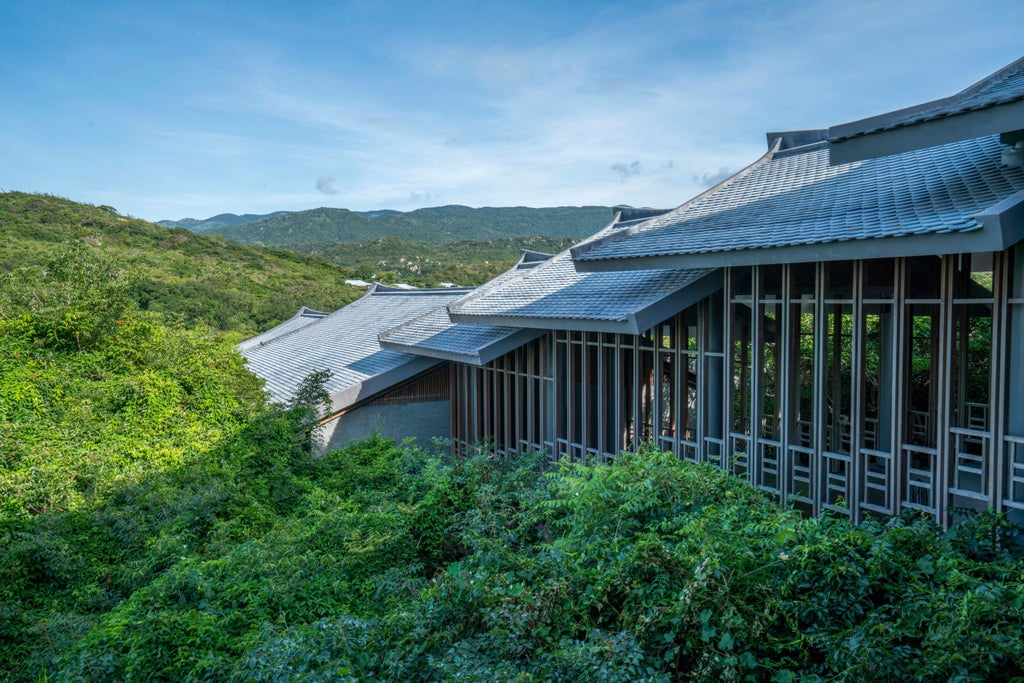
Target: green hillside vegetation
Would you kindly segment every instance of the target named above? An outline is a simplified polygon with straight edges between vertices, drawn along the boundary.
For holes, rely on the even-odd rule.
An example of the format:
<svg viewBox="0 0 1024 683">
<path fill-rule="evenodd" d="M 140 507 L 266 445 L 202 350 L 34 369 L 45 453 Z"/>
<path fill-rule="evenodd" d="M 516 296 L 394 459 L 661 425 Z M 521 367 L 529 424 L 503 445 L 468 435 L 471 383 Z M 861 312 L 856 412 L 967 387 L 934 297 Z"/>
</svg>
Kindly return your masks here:
<svg viewBox="0 0 1024 683">
<path fill-rule="evenodd" d="M 442 282 L 453 282 L 460 285 L 478 285 L 488 281 L 509 268 L 519 257 L 522 249 L 556 254 L 578 242 L 576 238 L 530 237 L 461 241 L 441 245 L 420 243 L 397 237 L 379 239 L 368 242 L 344 243 L 330 245 L 310 244 L 296 244 L 286 248 L 297 252 L 317 255 L 338 265 L 347 276 L 368 281 L 375 278 L 388 282 L 402 282 L 419 286 L 432 287 Z"/>
<path fill-rule="evenodd" d="M 0 282 L 0 640 L 0 672 L 10 681 L 415 681 L 614 681 L 1014 680 L 1024 675 L 1024 561 L 1007 522 L 993 515 L 979 514 L 948 534 L 914 516 L 854 526 L 839 518 L 804 519 L 737 478 L 654 451 L 622 456 L 613 463 L 547 463 L 541 455 L 501 459 L 404 448 L 379 438 L 317 456 L 306 434 L 326 396 L 314 380 L 288 408 L 270 408 L 230 343 L 200 324 L 190 329 L 136 309 L 127 281 L 108 257 L 70 245 L 57 253 L 47 271 L 4 276 Z"/>
<path fill-rule="evenodd" d="M 288 211 L 278 211 L 267 214 L 247 214 L 239 215 L 231 213 L 220 214 L 206 219 L 199 219 L 185 218 L 177 220 L 165 220 L 155 221 L 158 226 L 171 228 L 182 227 L 197 232 L 203 232 L 215 228 L 235 227 L 261 220 L 286 215 Z"/>
<path fill-rule="evenodd" d="M 366 242 L 381 238 L 397 237 L 423 243 L 438 244 L 469 240 L 489 240 L 505 238 L 539 236 L 581 238 L 594 233 L 612 219 L 611 209 L 604 207 L 577 207 L 531 208 L 524 207 L 476 208 L 455 205 L 421 209 L 408 212 L 381 212 L 373 217 L 345 209 L 321 208 L 291 213 L 237 227 L 215 229 L 210 232 L 244 244 L 274 247 L 286 247 L 300 243 L 331 244 L 342 242 Z"/>
<path fill-rule="evenodd" d="M 219 329 L 249 334 L 260 331 L 293 314 L 302 305 L 332 311 L 359 296 L 362 291 L 344 284 L 345 272 L 320 258 L 254 248 L 180 229 L 166 229 L 142 220 L 122 216 L 109 207 L 96 207 L 46 195 L 9 192 L 0 194 L 0 239 L 5 247 L 0 254 L 0 274 L 26 268 L 43 270 L 61 243 L 72 242 L 80 249 L 104 255 L 130 276 L 132 297 L 142 308 L 178 317 L 189 324 L 201 322 Z"/>
</svg>

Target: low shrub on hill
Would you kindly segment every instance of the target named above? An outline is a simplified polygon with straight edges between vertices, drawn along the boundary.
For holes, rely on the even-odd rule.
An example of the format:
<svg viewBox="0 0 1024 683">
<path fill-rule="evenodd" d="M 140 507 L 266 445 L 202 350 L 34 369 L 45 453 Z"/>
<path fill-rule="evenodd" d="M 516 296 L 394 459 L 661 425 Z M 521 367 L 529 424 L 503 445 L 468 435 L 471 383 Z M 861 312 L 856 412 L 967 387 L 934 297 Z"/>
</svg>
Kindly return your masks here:
<svg viewBox="0 0 1024 683">
<path fill-rule="evenodd" d="M 1024 595 L 1019 558 L 1010 551 L 981 560 L 969 538 L 988 537 L 992 520 L 946 535 L 924 518 L 902 518 L 856 526 L 837 518 L 803 519 L 743 483 L 709 467 L 686 464 L 660 452 L 626 456 L 611 465 L 564 463 L 545 472 L 544 459 L 449 458 L 374 440 L 291 468 L 292 494 L 261 533 L 219 542 L 182 559 L 100 618 L 78 646 L 62 652 L 63 675 L 74 680 L 171 679 L 204 680 L 1009 680 L 1024 673 Z"/>
</svg>

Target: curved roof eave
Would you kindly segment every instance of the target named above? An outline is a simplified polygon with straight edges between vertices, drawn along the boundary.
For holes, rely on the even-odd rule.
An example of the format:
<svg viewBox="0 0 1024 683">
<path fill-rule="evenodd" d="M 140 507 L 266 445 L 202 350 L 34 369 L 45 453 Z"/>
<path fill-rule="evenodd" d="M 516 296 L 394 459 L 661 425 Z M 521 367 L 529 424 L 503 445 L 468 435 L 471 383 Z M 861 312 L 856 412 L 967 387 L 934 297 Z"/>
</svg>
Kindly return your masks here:
<svg viewBox="0 0 1024 683">
<path fill-rule="evenodd" d="M 604 271 L 677 268 L 701 268 L 883 258 L 1002 251 L 1024 239 L 1024 190 L 1020 190 L 974 216 L 980 227 L 968 231 L 891 236 L 828 242 L 683 254 L 672 254 L 577 261 L 576 268 L 581 271 Z"/>
<path fill-rule="evenodd" d="M 983 136 L 1020 130 L 1024 125 L 1024 59 L 1020 58 L 953 95 L 902 109 L 830 127 L 828 138 L 830 145 L 830 165 L 839 165 Z"/>
</svg>

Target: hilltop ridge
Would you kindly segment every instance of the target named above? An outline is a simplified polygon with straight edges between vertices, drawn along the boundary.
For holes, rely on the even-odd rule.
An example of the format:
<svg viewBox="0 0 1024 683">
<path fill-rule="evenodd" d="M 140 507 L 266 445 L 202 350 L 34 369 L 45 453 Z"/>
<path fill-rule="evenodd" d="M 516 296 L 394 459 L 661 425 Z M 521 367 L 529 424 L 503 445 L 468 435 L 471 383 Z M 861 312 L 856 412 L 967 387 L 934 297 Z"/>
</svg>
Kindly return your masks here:
<svg viewBox="0 0 1024 683">
<path fill-rule="evenodd" d="M 120 264 L 134 276 L 133 297 L 141 309 L 161 312 L 190 324 L 199 321 L 219 329 L 250 334 L 268 327 L 292 315 L 302 304 L 331 311 L 358 297 L 362 290 L 344 284 L 347 272 L 319 257 L 250 247 L 182 228 L 166 228 L 143 220 L 120 215 L 111 207 L 98 207 L 48 195 L 8 192 L 0 193 L 0 239 L 5 246 L 0 256 L 0 274 L 20 268 L 45 268 L 56 247 L 72 241 Z"/>
<path fill-rule="evenodd" d="M 459 241 L 541 236 L 565 238 L 581 238 L 591 234 L 608 222 L 612 216 L 611 208 L 598 206 L 537 208 L 523 207 L 492 207 L 474 208 L 458 205 L 448 205 L 405 212 L 388 211 L 358 212 L 345 209 L 323 207 L 276 216 L 237 226 L 212 228 L 208 232 L 245 244 L 273 247 L 288 247 L 299 244 L 317 244 L 326 245 L 351 242 L 362 242 L 392 237 L 430 244 L 440 244 Z"/>
<path fill-rule="evenodd" d="M 197 232 L 203 232 L 216 228 L 235 227 L 262 220 L 281 216 L 291 212 L 285 211 L 278 211 L 266 214 L 244 214 L 224 213 L 205 219 L 184 218 L 176 220 L 159 220 L 154 224 L 168 228 L 181 227 Z"/>
</svg>

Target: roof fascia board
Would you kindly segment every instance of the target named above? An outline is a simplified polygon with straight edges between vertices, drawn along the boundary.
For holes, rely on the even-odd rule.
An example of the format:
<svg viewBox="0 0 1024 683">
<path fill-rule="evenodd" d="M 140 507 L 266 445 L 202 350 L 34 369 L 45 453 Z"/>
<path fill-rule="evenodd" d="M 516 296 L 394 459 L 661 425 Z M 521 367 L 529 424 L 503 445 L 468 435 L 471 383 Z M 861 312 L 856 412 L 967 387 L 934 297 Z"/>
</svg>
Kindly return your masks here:
<svg viewBox="0 0 1024 683">
<path fill-rule="evenodd" d="M 1002 221 L 998 215 L 984 218 L 978 217 L 985 227 L 966 232 L 913 235 L 769 248 L 748 249 L 677 255 L 666 255 L 577 262 L 577 268 L 582 271 L 593 271 L 738 266 L 883 258 L 992 251 L 1001 251 L 1011 244 L 1004 241 Z"/>
<path fill-rule="evenodd" d="M 963 93 L 958 93 L 953 95 L 868 117 L 828 127 L 828 140 L 859 135 L 871 135 L 863 131 L 871 131 L 891 125 L 915 115 L 922 114 L 932 110 L 941 108 L 960 97 Z"/>
<path fill-rule="evenodd" d="M 693 282 L 683 287 L 633 315 L 635 334 L 640 334 L 663 321 L 709 296 L 723 287 L 724 278 L 722 269 L 716 269 Z"/>
<path fill-rule="evenodd" d="M 387 371 L 371 377 L 331 394 L 331 412 L 342 410 L 356 403 L 367 399 L 376 394 L 391 388 L 395 385 L 439 364 L 440 360 L 418 356 L 411 356 L 409 361 Z"/>
<path fill-rule="evenodd" d="M 477 364 L 474 360 L 477 356 L 470 354 L 465 354 L 445 351 L 429 347 L 411 345 L 385 341 L 380 341 L 380 346 L 384 349 L 391 350 L 412 355 L 427 357 L 443 360 L 466 362 Z"/>
<path fill-rule="evenodd" d="M 1024 127 L 1024 99 L 1014 102 L 997 105 L 964 113 L 857 136 L 829 143 L 829 161 L 832 166 L 895 154 L 1019 129 Z M 838 126 L 829 130 L 832 137 L 839 136 L 844 126 Z"/>
<path fill-rule="evenodd" d="M 385 341 L 381 341 L 382 348 L 398 351 L 409 354 L 465 363 L 479 366 L 487 363 L 545 334 L 547 330 L 539 329 L 521 329 L 514 333 L 478 349 L 477 354 L 467 354 L 442 350 L 424 346 L 416 346 L 399 344 Z"/>
<path fill-rule="evenodd" d="M 486 346 L 480 349 L 477 356 L 477 365 L 482 365 L 492 361 L 546 334 L 548 330 L 540 329 L 523 329 L 511 335 Z"/>
<path fill-rule="evenodd" d="M 840 138 L 850 135 L 873 134 L 865 131 L 871 131 L 897 123 L 911 117 L 943 109 L 948 105 L 975 95 L 996 83 L 1012 76 L 1024 69 L 1024 57 L 1022 57 L 952 95 L 919 104 L 834 126 L 829 129 L 829 138 Z"/>
<path fill-rule="evenodd" d="M 1024 189 L 1006 198 L 975 217 L 984 227 L 984 231 L 998 234 L 1001 240 L 1002 246 L 999 250 L 1006 249 L 1024 239 Z"/>
<path fill-rule="evenodd" d="M 551 330 L 571 330 L 634 334 L 635 325 L 632 316 L 616 321 L 573 318 L 518 317 L 508 316 L 484 315 L 472 315 L 450 312 L 449 316 L 453 322 L 536 329 L 544 331 Z"/>
<path fill-rule="evenodd" d="M 697 195 L 663 216 L 666 220 L 672 216 L 679 215 L 705 197 L 724 188 L 770 161 L 781 147 L 782 141 L 781 136 L 769 145 L 769 150 L 761 157 L 745 168 Z M 580 260 L 596 247 L 619 240 L 642 231 L 646 221 L 624 228 L 603 236 L 585 241 L 569 249 L 578 270 L 588 270 L 579 266 Z"/>
</svg>

